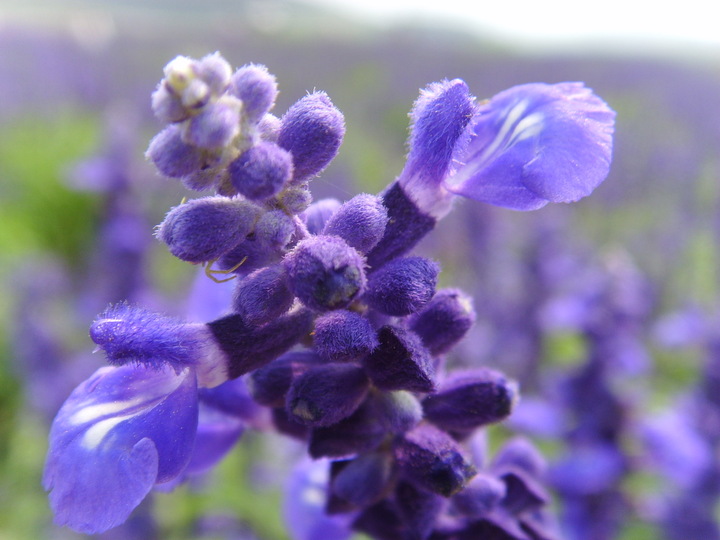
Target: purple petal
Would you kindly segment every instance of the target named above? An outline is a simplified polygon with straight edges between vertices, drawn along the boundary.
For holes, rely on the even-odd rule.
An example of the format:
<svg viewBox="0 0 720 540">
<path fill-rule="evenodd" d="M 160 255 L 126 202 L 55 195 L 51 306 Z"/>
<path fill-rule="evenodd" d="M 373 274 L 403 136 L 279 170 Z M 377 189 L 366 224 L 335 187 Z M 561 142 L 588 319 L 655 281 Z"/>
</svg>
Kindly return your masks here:
<svg viewBox="0 0 720 540">
<path fill-rule="evenodd" d="M 122 523 L 156 483 L 172 480 L 184 470 L 190 458 L 196 433 L 198 409 L 195 376 L 191 369 L 177 374 L 171 369 L 154 370 L 139 366 L 124 366 L 119 368 L 107 367 L 99 370 L 72 393 L 57 415 L 50 434 L 50 443 L 43 481 L 46 490 L 51 490 L 49 498 L 57 523 L 90 534 L 104 531 Z"/>
<path fill-rule="evenodd" d="M 469 144 L 457 154 L 456 159 L 464 163 L 453 177 L 446 178 L 445 187 L 453 193 L 492 204 L 519 210 L 530 210 L 539 208 L 550 202 L 572 202 L 590 194 L 607 176 L 610 166 L 615 113 L 599 98 L 580 83 L 563 83 L 552 85 L 534 83 L 515 87 L 500 93 L 479 108 L 469 128 L 472 134 Z"/>
<path fill-rule="evenodd" d="M 350 537 L 351 533 L 349 522 L 350 516 L 330 516 L 325 513 L 325 508 L 327 496 L 327 483 L 329 479 L 329 462 L 325 460 L 313 461 L 306 459 L 299 463 L 292 472 L 288 481 L 285 491 L 286 495 L 283 506 L 283 514 L 287 524 L 287 528 L 293 540 L 344 540 Z"/>
<path fill-rule="evenodd" d="M 228 452 L 232 449 L 242 434 L 245 428 L 244 422 L 237 417 L 225 414 L 216 409 L 201 403 L 199 411 L 199 419 L 196 438 L 191 458 L 184 474 L 198 475 L 208 471 L 223 459 Z"/>
</svg>

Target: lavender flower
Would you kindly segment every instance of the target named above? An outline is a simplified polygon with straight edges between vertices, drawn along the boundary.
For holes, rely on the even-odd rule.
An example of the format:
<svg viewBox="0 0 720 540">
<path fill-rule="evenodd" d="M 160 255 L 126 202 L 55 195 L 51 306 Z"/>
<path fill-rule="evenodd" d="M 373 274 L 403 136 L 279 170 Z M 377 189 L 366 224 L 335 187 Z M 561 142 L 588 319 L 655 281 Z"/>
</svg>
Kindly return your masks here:
<svg viewBox="0 0 720 540">
<path fill-rule="evenodd" d="M 455 194 L 522 210 L 585 197 L 605 178 L 610 158 L 613 112 L 579 83 L 519 86 L 478 105 L 462 80 L 431 84 L 414 105 L 407 163 L 399 178 L 378 196 L 362 194 L 343 204 L 325 200 L 311 205 L 310 180 L 326 168 L 338 152 L 345 132 L 344 119 L 324 92 L 314 92 L 295 103 L 279 120 L 270 114 L 278 91 L 274 77 L 262 66 L 250 64 L 234 72 L 218 53 L 196 60 L 180 56 L 168 64 L 151 102 L 157 118 L 169 124 L 151 142 L 146 155 L 163 175 L 179 178 L 190 189 L 214 189 L 217 194 L 180 205 L 169 213 L 156 234 L 180 260 L 206 264 L 206 273 L 218 281 L 237 278 L 228 313 L 207 323 L 182 321 L 126 304 L 113 305 L 92 324 L 91 337 L 112 364 L 75 390 L 54 422 L 45 478 L 58 521 L 85 532 L 100 532 L 123 521 L 154 485 L 170 485 L 210 468 L 233 446 L 247 425 L 265 426 L 247 396 L 270 409 L 273 425 L 279 431 L 305 442 L 312 458 L 332 458 L 326 496 L 307 500 L 311 472 L 302 473 L 287 508 L 298 538 L 317 538 L 322 526 L 322 538 L 346 538 L 351 527 L 379 538 L 474 538 L 483 533 L 516 538 L 550 538 L 541 509 L 547 500 L 534 451 L 518 442 L 501 452 L 491 472 L 473 481 L 479 467 L 464 446 L 481 427 L 508 417 L 517 399 L 516 383 L 489 368 L 445 375 L 443 359 L 470 329 L 475 317 L 470 299 L 458 289 L 436 290 L 440 266 L 425 257 L 405 256 L 450 208 Z M 92 460 L 112 473 L 101 487 L 101 469 L 80 464 Z M 318 502 L 329 512 L 347 515 L 337 519 L 319 515 Z M 97 504 L 101 495 L 114 496 L 110 505 Z M 249 394 L 239 377 L 249 373 Z"/>
</svg>

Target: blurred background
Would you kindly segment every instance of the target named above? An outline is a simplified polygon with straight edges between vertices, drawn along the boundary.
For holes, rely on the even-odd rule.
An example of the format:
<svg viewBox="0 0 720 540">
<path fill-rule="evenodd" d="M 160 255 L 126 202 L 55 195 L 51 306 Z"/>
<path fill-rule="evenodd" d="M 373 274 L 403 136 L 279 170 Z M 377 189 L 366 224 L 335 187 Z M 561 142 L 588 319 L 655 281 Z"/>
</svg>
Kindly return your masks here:
<svg viewBox="0 0 720 540">
<path fill-rule="evenodd" d="M 109 303 L 126 299 L 182 315 L 196 270 L 172 257 L 152 236 L 152 229 L 187 193 L 178 183 L 159 177 L 142 157 L 150 139 L 161 127 L 150 111 L 150 96 L 169 60 L 180 54 L 198 58 L 218 50 L 235 68 L 250 62 L 266 64 L 279 81 L 278 115 L 310 90 L 324 89 L 346 117 L 347 135 L 338 157 L 313 186 L 314 196 L 347 199 L 359 192 L 376 193 L 396 177 L 403 167 L 409 111 L 421 87 L 444 78 L 463 78 L 479 99 L 525 82 L 583 81 L 618 111 L 614 158 L 610 177 L 586 201 L 525 214 L 463 202 L 418 249 L 443 264 L 442 285 L 460 286 L 474 295 L 479 322 L 451 360 L 458 365 L 492 365 L 521 380 L 527 407 L 494 435 L 499 440 L 511 432 L 527 433 L 548 453 L 558 512 L 571 539 L 717 538 L 718 484 L 700 485 L 708 470 L 717 473 L 720 407 L 713 400 L 720 373 L 715 324 L 717 314 L 720 145 L 720 34 L 705 1 L 690 0 L 672 8 L 634 0 L 594 4 L 565 1 L 496 3 L 306 0 L 192 0 L 116 1 L 0 0 L 0 461 L 0 540 L 80 537 L 53 526 L 40 481 L 49 423 L 71 389 L 103 363 L 86 334 L 90 322 Z M 285 471 L 273 461 L 275 440 L 249 432 L 213 477 L 156 497 L 138 512 L 137 527 L 106 533 L 106 538 L 148 538 L 148 519 L 157 538 L 288 538 L 280 516 L 280 488 Z M 567 487 L 567 470 L 585 473 L 595 466 L 562 460 L 576 451 L 571 433 L 602 403 L 613 405 L 611 444 L 625 461 L 609 482 Z M 558 387 L 572 386 L 600 361 L 603 391 L 590 406 L 555 402 Z M 597 533 L 583 527 L 594 511 L 612 523 Z M 599 334 L 612 337 L 597 360 L 590 345 Z M 697 515 L 682 510 L 689 500 L 702 507 Z"/>
</svg>

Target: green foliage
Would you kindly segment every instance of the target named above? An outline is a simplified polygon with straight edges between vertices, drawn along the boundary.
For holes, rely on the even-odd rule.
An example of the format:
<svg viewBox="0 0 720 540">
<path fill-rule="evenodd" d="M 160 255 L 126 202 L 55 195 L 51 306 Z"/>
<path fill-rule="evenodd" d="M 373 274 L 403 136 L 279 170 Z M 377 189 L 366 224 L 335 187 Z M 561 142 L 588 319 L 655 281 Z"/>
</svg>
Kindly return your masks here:
<svg viewBox="0 0 720 540">
<path fill-rule="evenodd" d="M 35 250 L 57 254 L 71 264 L 81 259 L 81 255 L 94 234 L 93 225 L 96 221 L 99 209 L 93 196 L 79 193 L 66 186 L 63 177 L 76 161 L 88 155 L 95 146 L 98 133 L 98 119 L 86 113 L 67 112 L 54 118 L 20 117 L 0 129 L 0 213 L 3 217 L 3 226 L 0 230 L 0 253 L 7 257 L 24 256 Z"/>
</svg>

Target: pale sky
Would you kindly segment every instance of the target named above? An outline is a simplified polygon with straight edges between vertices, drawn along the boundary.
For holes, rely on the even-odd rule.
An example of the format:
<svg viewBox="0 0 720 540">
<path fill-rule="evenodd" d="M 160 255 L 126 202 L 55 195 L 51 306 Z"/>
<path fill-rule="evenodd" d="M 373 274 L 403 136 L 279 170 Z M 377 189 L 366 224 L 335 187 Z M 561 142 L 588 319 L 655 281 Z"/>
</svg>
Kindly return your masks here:
<svg viewBox="0 0 720 540">
<path fill-rule="evenodd" d="M 489 1 L 467 0 L 304 0 L 309 3 L 320 4 L 368 16 L 378 24 L 412 16 L 426 16 L 432 20 L 448 20 L 481 33 L 529 43 L 540 42 L 551 45 L 559 45 L 571 42 L 602 42 L 609 46 L 621 47 L 623 43 L 641 44 L 652 43 L 668 49 L 685 45 L 710 45 L 720 50 L 720 0 L 685 0 L 672 2 L 660 0 L 602 0 L 591 2 L 584 0 L 501 0 Z"/>
</svg>

